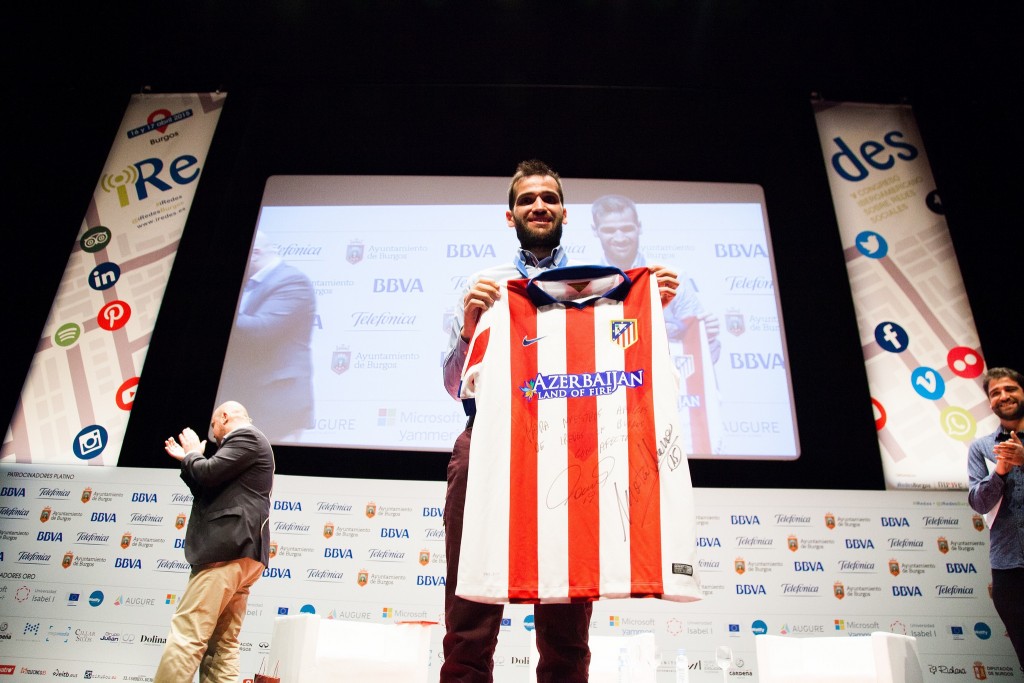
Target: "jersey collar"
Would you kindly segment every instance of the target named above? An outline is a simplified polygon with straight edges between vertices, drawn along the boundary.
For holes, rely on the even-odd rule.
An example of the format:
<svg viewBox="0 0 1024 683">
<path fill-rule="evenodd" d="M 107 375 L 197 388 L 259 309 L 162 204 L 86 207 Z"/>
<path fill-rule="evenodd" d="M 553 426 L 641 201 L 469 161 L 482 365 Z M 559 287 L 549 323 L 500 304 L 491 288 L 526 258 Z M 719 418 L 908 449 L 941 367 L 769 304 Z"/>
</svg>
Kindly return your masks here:
<svg viewBox="0 0 1024 683">
<path fill-rule="evenodd" d="M 533 304 L 538 307 L 559 303 L 579 309 L 592 305 L 600 299 L 609 299 L 622 302 L 629 292 L 632 282 L 628 275 L 614 266 L 581 265 L 548 269 L 528 280 L 526 291 Z M 536 283 L 551 281 L 593 280 L 611 275 L 619 275 L 621 279 L 618 284 L 608 290 L 578 301 L 557 299 Z"/>
</svg>

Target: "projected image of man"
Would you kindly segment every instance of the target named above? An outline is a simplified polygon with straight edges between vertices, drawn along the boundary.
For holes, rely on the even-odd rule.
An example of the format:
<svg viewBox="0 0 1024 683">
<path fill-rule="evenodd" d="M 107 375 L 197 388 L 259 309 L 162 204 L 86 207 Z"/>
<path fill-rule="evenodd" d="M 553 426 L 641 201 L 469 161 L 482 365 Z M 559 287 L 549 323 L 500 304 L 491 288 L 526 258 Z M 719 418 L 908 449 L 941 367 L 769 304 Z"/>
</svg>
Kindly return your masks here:
<svg viewBox="0 0 1024 683">
<path fill-rule="evenodd" d="M 978 438 L 971 443 L 968 454 L 969 489 L 968 500 L 971 507 L 985 516 L 990 530 L 990 561 L 992 573 L 992 598 L 997 612 L 1004 623 L 1020 664 L 1024 665 L 1024 442 L 1024 377 L 1020 372 L 1007 368 L 998 367 L 987 370 L 982 382 L 992 411 L 999 419 L 1001 425 L 994 433 Z"/>
<path fill-rule="evenodd" d="M 623 269 L 647 266 L 647 262 L 640 249 L 642 226 L 635 202 L 630 198 L 620 195 L 604 195 L 592 203 L 592 231 L 602 245 L 604 263 Z M 670 340 L 682 341 L 690 321 L 699 320 L 704 322 L 710 353 L 713 361 L 717 362 L 721 352 L 720 325 L 717 317 L 704 311 L 692 280 L 680 272 L 679 283 L 675 298 L 665 309 L 666 327 Z"/>
<path fill-rule="evenodd" d="M 705 312 L 698 297 L 696 287 L 692 279 L 680 273 L 677 294 L 664 309 L 665 326 L 681 378 L 681 392 L 678 409 L 683 428 L 689 435 L 688 449 L 691 454 L 718 454 L 722 447 L 721 418 L 719 410 L 720 398 L 714 367 L 721 355 L 720 326 L 717 316 Z M 635 201 L 623 195 L 605 195 L 593 202 L 591 209 L 593 234 L 599 240 L 603 253 L 603 263 L 623 269 L 648 266 L 640 247 L 642 226 Z"/>
<path fill-rule="evenodd" d="M 315 293 L 310 279 L 298 269 L 282 260 L 271 237 L 261 232 L 256 235 L 246 275 L 247 279 L 226 353 L 218 400 L 236 399 L 244 403 L 257 418 L 259 427 L 273 443 L 297 442 L 303 431 L 312 427 L 314 419 L 313 374 L 311 339 L 316 306 Z"/>
</svg>

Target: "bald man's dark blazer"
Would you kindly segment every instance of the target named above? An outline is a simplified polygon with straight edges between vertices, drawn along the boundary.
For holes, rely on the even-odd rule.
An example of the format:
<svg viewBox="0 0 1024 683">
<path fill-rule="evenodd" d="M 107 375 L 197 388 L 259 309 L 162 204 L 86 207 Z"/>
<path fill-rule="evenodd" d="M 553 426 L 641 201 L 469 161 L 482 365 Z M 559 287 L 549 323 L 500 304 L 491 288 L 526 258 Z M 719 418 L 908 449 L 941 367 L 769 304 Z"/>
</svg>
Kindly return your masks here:
<svg viewBox="0 0 1024 683">
<path fill-rule="evenodd" d="M 192 512 L 187 526 L 185 542 L 185 558 L 192 566 L 251 557 L 267 566 L 269 562 L 270 534 L 269 524 L 270 502 L 275 466 L 274 455 L 270 443 L 261 431 L 250 425 L 230 431 L 214 454 L 207 457 L 195 451 L 188 453 L 181 463 L 181 477 L 193 494 Z"/>
</svg>

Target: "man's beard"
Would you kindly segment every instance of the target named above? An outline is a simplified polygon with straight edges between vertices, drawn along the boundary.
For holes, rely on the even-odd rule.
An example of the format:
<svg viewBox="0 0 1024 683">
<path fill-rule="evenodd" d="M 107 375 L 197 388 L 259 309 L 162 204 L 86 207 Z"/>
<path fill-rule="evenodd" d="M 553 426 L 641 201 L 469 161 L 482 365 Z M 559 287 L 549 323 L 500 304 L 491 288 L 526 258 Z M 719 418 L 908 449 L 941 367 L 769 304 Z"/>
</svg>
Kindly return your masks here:
<svg viewBox="0 0 1024 683">
<path fill-rule="evenodd" d="M 1024 403 L 1018 401 L 1014 410 L 1008 406 L 996 406 L 993 411 L 1001 420 L 1018 421 L 1024 418 Z"/>
<path fill-rule="evenodd" d="M 513 218 L 518 239 L 522 248 L 528 250 L 536 247 L 553 249 L 560 244 L 562 233 L 562 218 L 557 216 L 553 217 L 554 223 L 554 228 L 544 233 L 537 233 L 531 230 L 528 225 L 526 220 L 515 215 Z"/>
</svg>

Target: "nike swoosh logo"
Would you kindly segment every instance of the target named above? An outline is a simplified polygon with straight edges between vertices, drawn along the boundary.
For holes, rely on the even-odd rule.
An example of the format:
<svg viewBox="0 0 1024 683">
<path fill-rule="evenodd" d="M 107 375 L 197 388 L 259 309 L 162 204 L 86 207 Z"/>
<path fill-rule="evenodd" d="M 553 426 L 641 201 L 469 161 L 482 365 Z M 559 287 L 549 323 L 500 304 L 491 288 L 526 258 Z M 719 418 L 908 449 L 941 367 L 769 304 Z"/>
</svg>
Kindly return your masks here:
<svg viewBox="0 0 1024 683">
<path fill-rule="evenodd" d="M 530 339 L 525 336 L 524 337 L 521 344 L 525 347 L 530 346 L 540 341 L 543 337 L 538 337 Z"/>
</svg>

